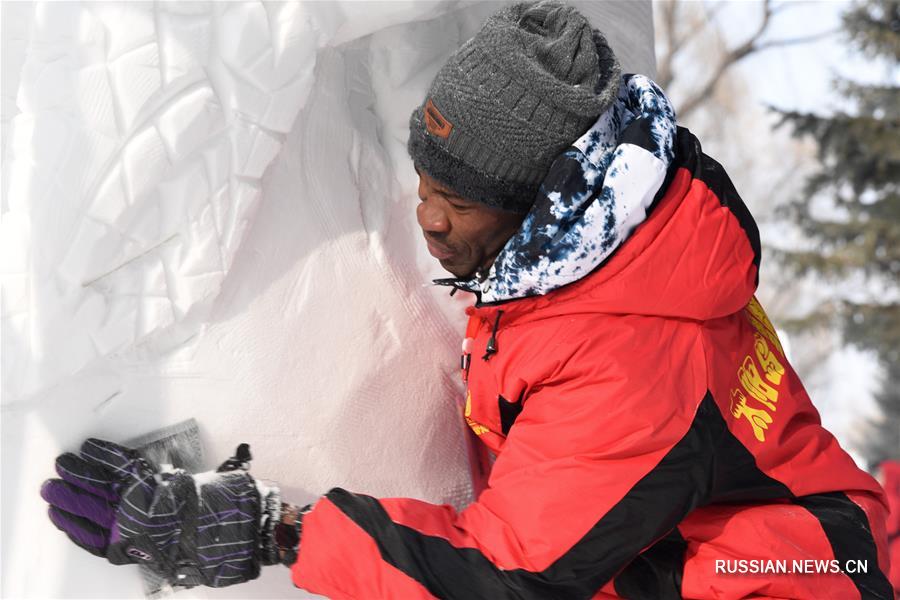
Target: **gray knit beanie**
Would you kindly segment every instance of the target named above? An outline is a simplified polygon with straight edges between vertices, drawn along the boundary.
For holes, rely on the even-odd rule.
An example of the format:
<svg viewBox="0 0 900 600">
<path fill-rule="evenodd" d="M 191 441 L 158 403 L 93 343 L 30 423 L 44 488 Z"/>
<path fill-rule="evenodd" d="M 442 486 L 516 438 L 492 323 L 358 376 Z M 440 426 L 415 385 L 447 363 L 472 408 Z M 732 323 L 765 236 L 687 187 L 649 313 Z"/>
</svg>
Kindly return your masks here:
<svg viewBox="0 0 900 600">
<path fill-rule="evenodd" d="M 605 39 L 578 11 L 555 0 L 512 4 L 490 17 L 479 32 L 456 52 L 437 74 L 423 104 L 411 114 L 408 150 L 417 168 L 463 196 L 502 209 L 521 213 L 528 211 L 549 168 L 556 157 L 586 131 L 617 97 L 621 68 Z"/>
</svg>

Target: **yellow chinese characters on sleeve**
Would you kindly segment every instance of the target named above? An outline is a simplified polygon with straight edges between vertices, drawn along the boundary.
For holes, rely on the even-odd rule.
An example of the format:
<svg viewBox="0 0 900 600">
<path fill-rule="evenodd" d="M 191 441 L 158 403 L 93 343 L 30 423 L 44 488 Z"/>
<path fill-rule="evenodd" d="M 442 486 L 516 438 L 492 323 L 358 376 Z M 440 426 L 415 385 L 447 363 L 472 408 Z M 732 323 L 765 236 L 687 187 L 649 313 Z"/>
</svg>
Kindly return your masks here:
<svg viewBox="0 0 900 600">
<path fill-rule="evenodd" d="M 783 350 L 774 328 L 759 303 L 754 296 L 745 309 L 745 314 L 755 330 L 753 348 L 737 367 L 737 376 L 738 386 L 731 390 L 731 413 L 737 419 L 745 418 L 752 428 L 755 438 L 761 442 L 765 442 L 765 434 L 773 420 L 772 413 L 776 413 L 780 387 L 785 369 L 775 352 L 783 356 Z"/>
</svg>

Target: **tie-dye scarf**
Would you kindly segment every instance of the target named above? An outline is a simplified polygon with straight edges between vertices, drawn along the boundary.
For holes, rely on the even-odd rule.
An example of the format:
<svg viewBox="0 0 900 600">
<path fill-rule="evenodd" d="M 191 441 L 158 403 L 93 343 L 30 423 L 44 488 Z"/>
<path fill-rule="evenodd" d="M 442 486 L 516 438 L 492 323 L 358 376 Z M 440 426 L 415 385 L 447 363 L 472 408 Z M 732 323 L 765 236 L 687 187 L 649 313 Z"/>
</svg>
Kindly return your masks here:
<svg viewBox="0 0 900 600">
<path fill-rule="evenodd" d="M 644 75 L 624 75 L 616 101 L 583 136 L 554 161 L 541 187 L 534 204 L 519 229 L 504 246 L 485 279 L 436 279 L 435 284 L 452 286 L 478 294 L 480 305 L 543 294 L 580 279 L 602 264 L 646 217 L 646 212 L 663 183 L 672 160 L 676 126 L 674 109 L 658 86 Z"/>
</svg>

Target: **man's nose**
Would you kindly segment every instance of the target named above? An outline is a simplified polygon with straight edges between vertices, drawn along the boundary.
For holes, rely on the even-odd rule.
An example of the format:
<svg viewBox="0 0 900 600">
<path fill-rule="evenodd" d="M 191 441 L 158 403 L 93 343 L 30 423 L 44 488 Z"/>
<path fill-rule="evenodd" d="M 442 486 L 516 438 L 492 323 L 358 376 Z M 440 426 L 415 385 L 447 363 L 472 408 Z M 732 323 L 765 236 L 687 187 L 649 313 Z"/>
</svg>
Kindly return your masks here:
<svg viewBox="0 0 900 600">
<path fill-rule="evenodd" d="M 450 223 L 445 210 L 439 205 L 439 201 L 427 198 L 421 201 L 417 207 L 417 219 L 419 224 L 423 231 L 431 233 L 447 233 L 450 229 Z"/>
</svg>

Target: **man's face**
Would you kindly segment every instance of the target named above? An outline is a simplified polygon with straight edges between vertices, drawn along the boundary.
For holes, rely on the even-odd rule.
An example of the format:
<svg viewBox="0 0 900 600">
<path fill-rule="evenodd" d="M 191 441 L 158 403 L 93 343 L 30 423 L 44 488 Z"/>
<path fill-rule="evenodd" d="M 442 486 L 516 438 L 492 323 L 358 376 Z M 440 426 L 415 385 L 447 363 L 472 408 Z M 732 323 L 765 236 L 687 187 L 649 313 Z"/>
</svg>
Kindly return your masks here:
<svg viewBox="0 0 900 600">
<path fill-rule="evenodd" d="M 421 201 L 417 208 L 417 219 L 426 240 L 429 252 L 438 259 L 443 268 L 457 277 L 472 276 L 477 269 L 487 270 L 502 248 L 519 227 L 525 215 L 518 214 L 489 207 L 479 202 L 463 198 L 423 172 L 419 172 L 418 194 Z"/>
</svg>

